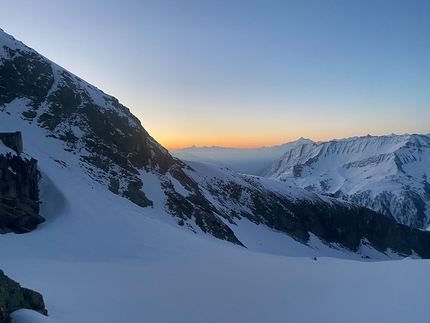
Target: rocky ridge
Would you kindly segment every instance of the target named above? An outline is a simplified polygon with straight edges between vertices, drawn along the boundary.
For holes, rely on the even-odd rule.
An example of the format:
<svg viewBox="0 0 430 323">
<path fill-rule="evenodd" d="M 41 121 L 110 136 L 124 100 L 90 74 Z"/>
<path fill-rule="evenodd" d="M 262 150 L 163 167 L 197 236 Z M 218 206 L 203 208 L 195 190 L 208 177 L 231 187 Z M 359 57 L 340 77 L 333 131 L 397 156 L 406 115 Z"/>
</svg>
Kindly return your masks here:
<svg viewBox="0 0 430 323">
<path fill-rule="evenodd" d="M 311 233 L 318 237 L 332 248 L 338 248 L 360 253 L 363 246 L 368 245 L 383 253 L 389 249 L 403 256 L 416 254 L 426 258 L 430 257 L 430 233 L 397 223 L 377 212 L 347 202 L 324 196 L 317 195 L 294 186 L 281 183 L 274 185 L 273 181 L 259 177 L 239 174 L 220 169 L 214 171 L 213 166 L 190 163 L 193 167 L 186 172 L 198 183 L 205 195 L 209 197 L 217 207 L 218 212 L 233 226 L 240 225 L 240 221 L 244 218 L 258 225 L 265 225 L 277 231 L 286 233 L 301 243 L 308 244 Z M 209 173 L 205 168 L 207 167 L 213 168 Z"/>
<path fill-rule="evenodd" d="M 208 232 L 219 238 L 240 244 L 233 232 L 220 218 L 202 195 L 197 185 L 183 173 L 185 166 L 181 161 L 175 159 L 147 133 L 137 118 L 115 98 L 106 94 L 45 58 L 4 32 L 0 32 L 0 60 L 0 112 L 10 114 L 18 113 L 24 121 L 43 129 L 47 137 L 62 141 L 63 149 L 71 154 L 78 156 L 81 169 L 94 180 L 109 188 L 113 193 L 123 196 L 142 207 L 153 207 L 155 202 L 147 198 L 144 189 L 143 175 L 147 173 L 156 174 L 165 194 L 167 209 L 172 215 L 189 220 L 193 218 L 195 222 L 189 226 L 197 225 L 204 232 Z M 176 179 L 190 192 L 186 196 L 176 193 L 172 181 Z M 20 108 L 16 110 L 17 102 Z"/>
</svg>

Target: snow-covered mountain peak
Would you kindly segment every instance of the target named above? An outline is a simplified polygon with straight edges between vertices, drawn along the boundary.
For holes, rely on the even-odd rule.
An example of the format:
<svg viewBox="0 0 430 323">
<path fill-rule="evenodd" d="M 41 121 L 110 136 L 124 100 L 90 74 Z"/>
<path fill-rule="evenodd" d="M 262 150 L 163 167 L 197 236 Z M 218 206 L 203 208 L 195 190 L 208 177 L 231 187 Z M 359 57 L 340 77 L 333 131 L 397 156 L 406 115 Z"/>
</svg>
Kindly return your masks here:
<svg viewBox="0 0 430 323">
<path fill-rule="evenodd" d="M 265 172 L 267 177 L 293 183 L 314 192 L 342 198 L 374 209 L 401 223 L 423 228 L 427 227 L 430 223 L 429 202 L 430 196 L 427 179 L 430 174 L 430 138 L 425 135 L 415 134 L 393 135 L 386 136 L 369 136 L 358 137 L 314 143 L 300 146 L 288 152 L 276 162 Z"/>
</svg>

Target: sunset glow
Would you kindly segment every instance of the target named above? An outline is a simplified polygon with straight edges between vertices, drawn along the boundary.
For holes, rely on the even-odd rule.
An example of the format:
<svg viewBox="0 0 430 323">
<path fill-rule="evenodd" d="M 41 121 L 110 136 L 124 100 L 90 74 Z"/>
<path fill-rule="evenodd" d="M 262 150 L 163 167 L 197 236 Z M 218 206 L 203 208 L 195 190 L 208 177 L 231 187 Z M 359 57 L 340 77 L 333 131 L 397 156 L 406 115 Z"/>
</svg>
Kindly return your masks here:
<svg viewBox="0 0 430 323">
<path fill-rule="evenodd" d="M 0 13 L 1 28 L 75 74 L 117 98 L 139 118 L 143 126 L 152 136 L 169 150 L 192 146 L 219 146 L 245 148 L 277 145 L 303 137 L 317 141 L 356 136 L 430 132 L 430 31 L 430 1 L 318 1 L 314 0 L 292 1 L 154 1 L 89 1 L 77 0 L 72 2 L 47 0 L 42 7 L 35 1 L 16 0 L 3 7 Z"/>
</svg>

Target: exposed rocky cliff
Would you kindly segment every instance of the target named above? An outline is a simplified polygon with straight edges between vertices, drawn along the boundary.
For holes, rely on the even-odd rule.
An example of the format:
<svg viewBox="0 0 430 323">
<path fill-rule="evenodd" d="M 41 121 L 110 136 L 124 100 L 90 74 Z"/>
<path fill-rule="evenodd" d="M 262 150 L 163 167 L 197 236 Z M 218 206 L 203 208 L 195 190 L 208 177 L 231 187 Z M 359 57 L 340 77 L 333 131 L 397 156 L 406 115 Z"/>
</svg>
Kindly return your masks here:
<svg viewBox="0 0 430 323">
<path fill-rule="evenodd" d="M 37 161 L 24 155 L 19 153 L 22 149 L 21 133 L 6 134 L 4 133 L 0 134 L 0 233 L 14 232 L 17 233 L 24 233 L 35 229 L 39 223 L 44 222 L 44 218 L 39 215 L 39 208 L 38 185 L 39 175 L 37 169 Z M 2 141 L 6 144 L 5 146 Z"/>
<path fill-rule="evenodd" d="M 0 323 L 9 323 L 11 319 L 10 314 L 14 311 L 20 309 L 29 309 L 34 310 L 42 314 L 47 315 L 47 311 L 41 294 L 32 290 L 20 286 L 20 284 L 6 276 L 2 270 L 0 270 Z"/>
<path fill-rule="evenodd" d="M 23 146 L 22 135 L 20 131 L 16 131 L 18 132 L 10 133 L 0 133 L 0 140 L 3 141 L 4 145 L 5 145 L 13 150 L 18 153 L 22 153 L 23 151 Z"/>
<path fill-rule="evenodd" d="M 205 194 L 210 195 L 216 202 L 218 212 L 233 225 L 239 223 L 240 219 L 245 218 L 257 224 L 262 224 L 281 232 L 286 233 L 297 240 L 305 244 L 309 243 L 311 233 L 318 237 L 335 248 L 342 247 L 358 253 L 363 245 L 369 244 L 382 253 L 389 249 L 404 256 L 411 255 L 415 253 L 425 258 L 430 258 L 430 232 L 420 230 L 403 225 L 389 219 L 383 215 L 369 209 L 315 194 L 299 188 L 282 184 L 274 185 L 273 181 L 258 177 L 241 175 L 222 170 L 206 172 L 203 166 L 194 163 L 198 172 L 189 171 L 190 175 L 204 188 Z"/>
</svg>

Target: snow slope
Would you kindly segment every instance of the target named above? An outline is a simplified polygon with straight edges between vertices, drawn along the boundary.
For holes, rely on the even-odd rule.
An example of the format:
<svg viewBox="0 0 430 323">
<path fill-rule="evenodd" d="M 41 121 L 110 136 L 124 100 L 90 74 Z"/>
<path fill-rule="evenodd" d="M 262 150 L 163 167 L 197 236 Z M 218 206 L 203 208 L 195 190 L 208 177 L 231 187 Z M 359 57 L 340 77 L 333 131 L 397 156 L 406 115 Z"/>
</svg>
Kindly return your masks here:
<svg viewBox="0 0 430 323">
<path fill-rule="evenodd" d="M 64 151 L 60 142 L 52 138 L 46 138 L 42 130 L 22 121 L 18 115 L 3 114 L 0 120 L 3 131 L 12 131 L 19 125 L 23 134 L 25 153 L 38 159 L 42 176 L 41 195 L 42 201 L 41 212 L 48 220 L 33 232 L 23 235 L 0 235 L 0 268 L 23 285 L 43 293 L 49 314 L 48 318 L 27 310 L 20 310 L 13 314 L 13 323 L 43 322 L 47 323 L 126 322 L 285 322 L 381 322 L 426 322 L 430 313 L 427 305 L 430 262 L 426 260 L 365 261 L 357 254 L 331 248 L 313 239 L 314 248 L 300 244 L 288 236 L 242 219 L 237 233 L 248 249 L 218 240 L 209 235 L 195 234 L 184 227 L 179 227 L 170 215 L 157 208 L 142 208 L 111 192 L 80 169 L 78 157 Z M 223 170 L 207 164 L 194 164 L 203 174 L 220 176 Z M 223 176 L 232 176 L 232 172 L 225 172 Z"/>
</svg>

